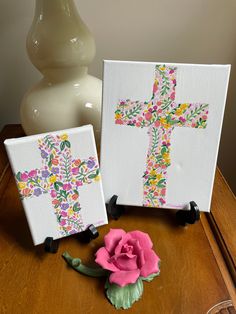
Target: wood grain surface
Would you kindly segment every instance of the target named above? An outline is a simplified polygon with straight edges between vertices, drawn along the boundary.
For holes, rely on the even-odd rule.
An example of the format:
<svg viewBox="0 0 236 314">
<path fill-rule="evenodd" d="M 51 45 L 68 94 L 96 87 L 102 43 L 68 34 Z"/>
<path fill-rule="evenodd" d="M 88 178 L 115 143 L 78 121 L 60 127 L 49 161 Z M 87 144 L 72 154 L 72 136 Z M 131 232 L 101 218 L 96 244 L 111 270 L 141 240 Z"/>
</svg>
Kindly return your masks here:
<svg viewBox="0 0 236 314">
<path fill-rule="evenodd" d="M 167 210 L 127 207 L 125 215 L 116 221 L 111 220 L 108 225 L 99 228 L 100 236 L 89 244 L 81 244 L 75 236 L 61 239 L 58 254 L 46 254 L 41 245 L 34 248 L 24 213 L 10 168 L 8 167 L 4 174 L 0 183 L 0 279 L 0 313 L 82 313 L 114 313 L 119 312 L 109 303 L 104 294 L 104 286 L 105 280 L 87 277 L 79 274 L 67 266 L 61 255 L 66 249 L 73 257 L 80 257 L 86 263 L 93 266 L 94 254 L 103 243 L 103 238 L 110 228 L 122 228 L 127 231 L 138 229 L 148 233 L 153 241 L 155 250 L 161 259 L 161 275 L 149 283 L 144 283 L 144 293 L 142 299 L 134 304 L 126 313 L 195 314 L 203 314 L 216 305 L 225 301 L 231 302 L 231 297 L 201 222 L 184 228 L 177 225 L 174 212 Z M 230 304 L 230 313 L 236 313 Z M 20 128 L 15 127 L 16 136 Z M 5 158 L 3 152 L 0 158 Z"/>
</svg>

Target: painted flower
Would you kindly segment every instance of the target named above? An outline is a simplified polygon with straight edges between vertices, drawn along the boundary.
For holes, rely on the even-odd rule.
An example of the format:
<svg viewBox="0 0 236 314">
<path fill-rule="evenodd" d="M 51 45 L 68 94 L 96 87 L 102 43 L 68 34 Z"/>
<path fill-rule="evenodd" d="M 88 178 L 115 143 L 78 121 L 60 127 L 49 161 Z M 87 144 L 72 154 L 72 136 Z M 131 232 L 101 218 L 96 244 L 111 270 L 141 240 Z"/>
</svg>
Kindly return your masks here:
<svg viewBox="0 0 236 314">
<path fill-rule="evenodd" d="M 41 156 L 43 159 L 47 158 L 48 154 L 46 151 L 42 150 L 41 151 Z"/>
<path fill-rule="evenodd" d="M 57 194 L 56 190 L 51 190 L 50 194 L 52 198 L 54 198 L 58 195 Z"/>
<path fill-rule="evenodd" d="M 80 159 L 76 159 L 74 162 L 75 167 L 76 166 L 79 166 L 81 164 L 81 160 Z"/>
<path fill-rule="evenodd" d="M 152 117 L 152 113 L 151 112 L 147 112 L 145 115 L 146 120 L 150 120 Z"/>
<path fill-rule="evenodd" d="M 52 177 L 51 175 L 49 179 L 50 183 L 55 183 L 57 181 L 57 177 L 54 175 L 52 175 Z"/>
<path fill-rule="evenodd" d="M 24 197 L 26 197 L 30 195 L 31 194 L 31 190 L 28 188 L 26 188 L 22 190 L 22 193 Z"/>
<path fill-rule="evenodd" d="M 94 167 L 95 165 L 95 161 L 91 159 L 89 159 L 87 163 L 88 168 L 90 169 Z"/>
<path fill-rule="evenodd" d="M 175 98 L 175 92 L 172 92 L 170 96 L 171 100 L 174 100 Z"/>
<path fill-rule="evenodd" d="M 123 125 L 124 124 L 122 120 L 120 119 L 119 119 L 115 121 L 115 124 Z"/>
<path fill-rule="evenodd" d="M 61 206 L 62 211 L 63 210 L 67 210 L 68 207 L 69 209 L 69 204 L 65 203 L 62 203 Z"/>
<path fill-rule="evenodd" d="M 145 278 L 153 274 L 159 273 L 159 266 L 158 264 L 160 260 L 152 248 L 153 244 L 148 234 L 140 231 L 136 231 L 126 232 L 121 229 L 111 229 L 109 233 L 104 238 L 105 246 L 99 249 L 96 253 L 96 263 L 105 269 L 111 271 L 109 278 L 109 283 L 114 283 L 121 287 L 135 283 L 140 276 Z"/>
<path fill-rule="evenodd" d="M 29 177 L 32 178 L 36 177 L 37 175 L 37 170 L 31 170 L 28 174 Z"/>
<path fill-rule="evenodd" d="M 83 184 L 81 180 L 77 181 L 76 182 L 76 186 L 82 186 Z"/>
<path fill-rule="evenodd" d="M 49 175 L 50 174 L 48 170 L 43 170 L 42 172 L 42 176 L 43 178 L 47 178 Z"/>
<path fill-rule="evenodd" d="M 26 183 L 24 182 L 18 182 L 18 185 L 19 189 L 24 189 L 26 187 Z"/>
<path fill-rule="evenodd" d="M 63 188 L 65 191 L 69 191 L 72 187 L 70 183 L 65 183 L 64 185 L 63 183 Z"/>
<path fill-rule="evenodd" d="M 73 200 L 77 200 L 78 198 L 78 193 L 77 195 L 76 193 L 72 195 L 72 198 Z"/>
<path fill-rule="evenodd" d="M 51 162 L 52 162 L 53 165 L 57 166 L 59 163 L 58 159 L 54 158 L 53 158 Z"/>
<path fill-rule="evenodd" d="M 95 182 L 99 182 L 101 178 L 98 174 L 94 179 Z"/>
<path fill-rule="evenodd" d="M 64 141 L 68 140 L 68 135 L 66 134 L 64 134 L 60 136 L 61 140 Z"/>
<path fill-rule="evenodd" d="M 73 175 L 77 175 L 79 172 L 79 168 L 78 167 L 74 167 L 73 169 L 72 167 L 72 171 Z"/>
<path fill-rule="evenodd" d="M 40 188 L 37 188 L 35 189 L 33 194 L 38 197 L 39 196 L 43 193 L 42 192 Z"/>
<path fill-rule="evenodd" d="M 59 172 L 59 168 L 57 167 L 52 167 L 52 173 L 54 174 L 58 174 Z"/>
<path fill-rule="evenodd" d="M 24 182 L 28 180 L 28 174 L 26 173 L 22 173 L 20 177 L 22 179 L 20 180 Z"/>
</svg>

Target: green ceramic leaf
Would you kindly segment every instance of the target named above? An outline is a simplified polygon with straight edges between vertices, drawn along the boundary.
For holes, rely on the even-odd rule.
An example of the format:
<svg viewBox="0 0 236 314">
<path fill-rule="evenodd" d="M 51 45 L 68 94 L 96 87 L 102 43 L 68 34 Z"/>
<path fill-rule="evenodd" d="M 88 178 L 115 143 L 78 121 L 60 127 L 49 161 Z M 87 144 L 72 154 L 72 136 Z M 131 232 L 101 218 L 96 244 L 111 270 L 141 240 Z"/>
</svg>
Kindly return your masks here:
<svg viewBox="0 0 236 314">
<path fill-rule="evenodd" d="M 122 309 L 120 308 L 126 309 L 130 308 L 134 302 L 140 299 L 142 295 L 143 291 L 143 284 L 141 279 L 140 278 L 135 282 L 137 283 L 127 285 L 123 287 L 121 287 L 115 284 L 110 284 L 108 279 L 105 286 L 106 292 L 107 297 L 110 301 L 116 308 L 117 309 Z"/>
<path fill-rule="evenodd" d="M 140 279 L 141 279 L 148 282 L 152 281 L 154 278 L 160 274 L 160 270 L 159 272 L 155 273 L 152 274 L 147 277 L 140 277 Z"/>
</svg>

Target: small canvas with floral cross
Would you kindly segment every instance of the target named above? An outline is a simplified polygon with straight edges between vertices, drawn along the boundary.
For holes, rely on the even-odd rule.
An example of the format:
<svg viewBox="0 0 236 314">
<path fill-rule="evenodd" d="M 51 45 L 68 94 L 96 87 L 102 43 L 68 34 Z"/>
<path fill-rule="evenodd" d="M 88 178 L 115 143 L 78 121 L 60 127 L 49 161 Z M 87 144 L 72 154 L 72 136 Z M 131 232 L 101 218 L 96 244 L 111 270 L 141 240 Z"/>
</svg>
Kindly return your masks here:
<svg viewBox="0 0 236 314">
<path fill-rule="evenodd" d="M 202 65 L 132 62 L 105 61 L 104 70 L 103 121 L 102 129 L 101 168 L 104 180 L 104 187 L 105 199 L 107 203 L 113 194 L 118 195 L 118 204 L 152 207 L 161 207 L 183 209 L 192 199 L 196 202 L 202 211 L 209 211 L 222 122 L 227 90 L 230 69 L 230 65 Z"/>
<path fill-rule="evenodd" d="M 74 234 L 85 230 L 88 225 L 93 224 L 96 226 L 102 225 L 107 223 L 107 219 L 95 143 L 92 125 L 88 125 L 83 127 L 50 133 L 31 136 L 15 139 L 6 140 L 5 144 L 14 174 L 19 192 L 26 214 L 33 239 L 35 245 L 43 243 L 46 237 L 52 237 L 56 239 Z"/>
</svg>

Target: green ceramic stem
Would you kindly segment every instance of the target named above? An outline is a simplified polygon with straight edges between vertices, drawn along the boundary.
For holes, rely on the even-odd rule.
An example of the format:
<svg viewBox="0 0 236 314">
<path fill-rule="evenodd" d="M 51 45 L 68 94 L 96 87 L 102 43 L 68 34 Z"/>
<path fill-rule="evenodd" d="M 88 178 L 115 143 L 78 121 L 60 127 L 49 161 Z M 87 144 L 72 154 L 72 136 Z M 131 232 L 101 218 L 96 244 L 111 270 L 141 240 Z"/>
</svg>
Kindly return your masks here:
<svg viewBox="0 0 236 314">
<path fill-rule="evenodd" d="M 82 264 L 81 259 L 71 257 L 68 252 L 64 252 L 62 255 L 69 265 L 71 266 L 77 271 L 85 275 L 93 277 L 98 277 L 107 276 L 109 272 L 101 268 L 91 268 Z"/>
</svg>

